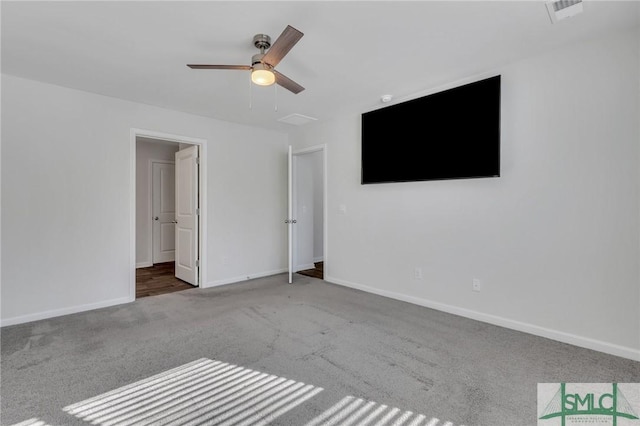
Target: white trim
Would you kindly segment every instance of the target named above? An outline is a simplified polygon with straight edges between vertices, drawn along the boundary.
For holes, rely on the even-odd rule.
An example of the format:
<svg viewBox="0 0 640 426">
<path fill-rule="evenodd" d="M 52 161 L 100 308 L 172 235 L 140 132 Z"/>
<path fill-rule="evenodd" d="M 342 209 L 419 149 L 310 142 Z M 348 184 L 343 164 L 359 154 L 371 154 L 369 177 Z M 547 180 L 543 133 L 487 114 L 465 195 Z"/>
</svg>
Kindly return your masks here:
<svg viewBox="0 0 640 426">
<path fill-rule="evenodd" d="M 306 148 L 299 150 L 294 151 L 293 150 L 292 155 L 299 155 L 308 154 L 324 150 L 326 149 L 326 144 L 320 144 L 322 145 L 317 145 Z"/>
<path fill-rule="evenodd" d="M 289 176 L 290 181 L 289 188 L 290 199 L 289 200 L 289 207 L 290 211 L 289 218 L 297 220 L 295 224 L 289 224 L 289 253 L 290 251 L 289 283 L 291 284 L 293 280 L 292 274 L 298 271 L 299 232 L 297 224 L 298 214 L 298 207 L 297 203 L 298 195 L 298 181 L 297 177 L 298 163 L 298 157 L 292 154 L 291 156 Z"/>
<path fill-rule="evenodd" d="M 303 270 L 314 269 L 315 267 L 316 266 L 312 263 L 307 264 L 298 265 L 294 268 L 294 272 L 297 272 Z"/>
<path fill-rule="evenodd" d="M 195 145 L 199 145 L 199 155 L 201 159 L 199 166 L 200 220 L 200 237 L 199 241 L 200 247 L 200 262 L 198 282 L 200 287 L 206 287 L 202 284 L 207 283 L 207 184 L 207 140 L 203 139 L 148 130 L 131 128 L 130 133 L 130 252 L 129 301 L 135 300 L 135 294 L 136 236 L 135 232 L 136 228 L 136 138 L 139 137 Z"/>
<path fill-rule="evenodd" d="M 148 210 L 151 217 L 153 217 L 153 163 L 164 164 L 171 164 L 175 165 L 175 161 L 161 160 L 150 159 L 148 167 L 149 174 L 148 178 L 149 182 L 148 192 Z M 153 265 L 154 261 L 154 247 L 153 218 L 149 222 L 148 228 L 149 242 L 148 247 L 152 265 Z"/>
<path fill-rule="evenodd" d="M 130 302 L 129 298 L 119 298 L 100 302 L 52 310 L 41 312 L 0 320 L 0 327 L 15 325 L 45 319 L 83 312 L 122 304 Z"/>
<path fill-rule="evenodd" d="M 294 258 L 293 241 L 294 243 L 293 234 L 294 230 L 292 221 L 293 217 L 293 207 L 294 193 L 293 182 L 294 158 L 292 154 L 292 146 L 289 144 L 287 154 L 287 177 L 288 181 L 287 192 L 287 237 L 288 259 L 288 283 L 291 284 L 293 277 L 293 270 Z"/>
<path fill-rule="evenodd" d="M 395 292 L 383 290 L 365 285 L 359 284 L 325 275 L 324 280 L 331 283 L 394 299 L 437 310 L 479 321 L 507 328 L 577 346 L 637 361 L 640 361 L 640 350 L 572 334 L 510 319 L 437 302 L 426 299 L 410 296 Z"/>
<path fill-rule="evenodd" d="M 202 145 L 207 143 L 207 139 L 196 138 L 180 135 L 171 134 L 167 133 L 143 129 L 132 128 L 131 131 L 136 136 L 165 141 L 180 143 L 184 143 L 194 145 Z"/>
<path fill-rule="evenodd" d="M 136 263 L 136 269 L 141 268 L 145 268 L 154 266 L 153 265 L 153 263 L 148 261 L 144 262 L 142 262 Z"/>
<path fill-rule="evenodd" d="M 324 144 L 322 145 L 323 159 L 323 193 L 324 191 L 323 206 L 324 210 L 323 215 L 323 222 L 324 220 L 323 229 L 323 277 L 328 273 L 329 245 L 329 234 L 328 230 L 329 228 L 328 223 L 329 219 L 328 202 L 328 193 L 329 189 L 328 180 L 328 146 Z"/>
<path fill-rule="evenodd" d="M 229 278 L 214 281 L 207 283 L 206 288 L 215 287 L 249 280 L 259 278 L 276 275 L 288 272 L 288 268 L 282 268 L 276 270 L 268 271 L 246 275 Z"/>
<path fill-rule="evenodd" d="M 292 157 L 295 158 L 299 155 L 308 154 L 321 151 L 323 156 L 323 257 L 319 260 L 314 260 L 314 262 L 323 261 L 324 273 L 326 276 L 328 269 L 329 249 L 328 226 L 329 215 L 328 212 L 328 148 L 327 144 L 319 144 L 321 145 L 316 145 L 292 152 Z M 309 268 L 304 269 L 310 269 L 315 267 L 315 264 Z"/>
<path fill-rule="evenodd" d="M 313 261 L 314 263 L 323 262 L 323 257 L 317 257 L 313 259 Z"/>
</svg>

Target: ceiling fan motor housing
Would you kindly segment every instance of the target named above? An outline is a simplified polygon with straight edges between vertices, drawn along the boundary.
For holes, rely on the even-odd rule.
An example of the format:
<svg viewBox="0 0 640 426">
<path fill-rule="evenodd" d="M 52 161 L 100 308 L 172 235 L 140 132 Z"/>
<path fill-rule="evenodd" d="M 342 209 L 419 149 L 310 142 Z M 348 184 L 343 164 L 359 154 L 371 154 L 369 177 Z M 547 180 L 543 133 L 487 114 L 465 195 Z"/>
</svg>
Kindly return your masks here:
<svg viewBox="0 0 640 426">
<path fill-rule="evenodd" d="M 269 70 L 273 68 L 273 67 L 268 64 L 263 62 L 262 58 L 266 55 L 261 53 L 262 54 L 256 54 L 252 56 L 252 66 L 254 70 L 257 69 L 267 69 Z"/>
</svg>

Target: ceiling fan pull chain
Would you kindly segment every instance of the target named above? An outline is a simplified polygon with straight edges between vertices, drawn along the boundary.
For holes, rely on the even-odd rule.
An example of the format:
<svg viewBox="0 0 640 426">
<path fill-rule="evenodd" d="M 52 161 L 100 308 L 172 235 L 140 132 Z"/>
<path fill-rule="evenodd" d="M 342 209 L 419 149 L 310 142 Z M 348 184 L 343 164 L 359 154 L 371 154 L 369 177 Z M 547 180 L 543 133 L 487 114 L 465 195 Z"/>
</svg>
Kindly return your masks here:
<svg viewBox="0 0 640 426">
<path fill-rule="evenodd" d="M 278 90 L 277 88 L 277 84 L 275 84 L 274 87 L 274 108 L 276 113 L 278 110 L 278 105 L 277 100 L 278 102 L 277 94 Z"/>
<path fill-rule="evenodd" d="M 250 77 L 249 79 L 249 90 L 250 88 L 249 95 L 249 109 L 252 110 L 252 81 Z"/>
</svg>

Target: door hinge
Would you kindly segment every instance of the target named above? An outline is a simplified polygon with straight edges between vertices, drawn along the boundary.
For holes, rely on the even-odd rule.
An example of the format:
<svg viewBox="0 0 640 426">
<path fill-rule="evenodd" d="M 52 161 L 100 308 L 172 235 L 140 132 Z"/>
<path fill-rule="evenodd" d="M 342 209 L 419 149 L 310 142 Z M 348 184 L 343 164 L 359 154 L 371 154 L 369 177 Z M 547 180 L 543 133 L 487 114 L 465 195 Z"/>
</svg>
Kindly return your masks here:
<svg viewBox="0 0 640 426">
<path fill-rule="evenodd" d="M 196 160 L 196 164 L 200 164 L 200 157 L 196 157 L 195 162 Z"/>
<path fill-rule="evenodd" d="M 199 216 L 200 214 L 200 208 L 196 208 L 196 213 L 195 214 Z"/>
<path fill-rule="evenodd" d="M 195 261 L 195 266 L 198 267 L 200 267 L 200 261 L 198 260 Z"/>
</svg>

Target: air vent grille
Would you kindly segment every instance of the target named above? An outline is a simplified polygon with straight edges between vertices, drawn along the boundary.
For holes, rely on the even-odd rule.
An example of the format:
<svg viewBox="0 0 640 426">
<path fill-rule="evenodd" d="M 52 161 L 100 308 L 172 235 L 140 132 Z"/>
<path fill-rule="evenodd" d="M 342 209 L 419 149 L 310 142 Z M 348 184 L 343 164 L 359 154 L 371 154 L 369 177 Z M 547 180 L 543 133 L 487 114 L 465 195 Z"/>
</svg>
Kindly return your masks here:
<svg viewBox="0 0 640 426">
<path fill-rule="evenodd" d="M 312 122 L 317 120 L 317 118 L 311 117 L 296 113 L 291 114 L 276 120 L 278 121 L 293 125 L 297 125 L 298 126 Z"/>
<path fill-rule="evenodd" d="M 558 0 L 556 1 L 550 1 L 546 3 L 547 9 L 552 23 L 556 23 L 557 21 L 571 17 L 577 15 L 583 11 L 583 0 Z"/>
<path fill-rule="evenodd" d="M 582 2 L 582 0 L 561 0 L 553 2 L 553 5 L 554 11 L 558 12 L 559 11 L 567 8 Z"/>
</svg>

